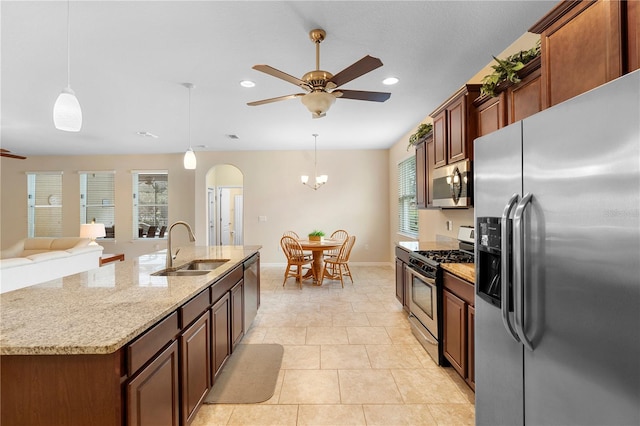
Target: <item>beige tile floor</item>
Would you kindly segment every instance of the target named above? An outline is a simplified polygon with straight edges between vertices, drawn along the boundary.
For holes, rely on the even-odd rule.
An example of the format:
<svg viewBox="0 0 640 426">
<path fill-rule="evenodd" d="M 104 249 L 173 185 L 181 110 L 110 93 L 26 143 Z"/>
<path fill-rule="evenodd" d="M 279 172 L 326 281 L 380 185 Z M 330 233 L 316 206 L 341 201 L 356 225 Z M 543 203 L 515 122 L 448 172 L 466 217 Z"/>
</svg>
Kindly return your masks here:
<svg viewBox="0 0 640 426">
<path fill-rule="evenodd" d="M 232 405 L 202 405 L 191 426 L 216 425 L 473 425 L 475 421 L 474 394 L 452 368 L 437 367 L 411 333 L 406 316 L 395 296 L 395 272 L 391 266 L 352 266 L 354 285 L 347 279 L 344 290 L 338 281 L 326 281 L 322 287 L 313 286 L 306 280 L 301 291 L 292 277 L 282 286 L 284 268 L 270 266 L 261 268 L 261 306 L 257 317 L 242 343 L 280 343 L 286 348 L 274 396 L 264 403 Z"/>
</svg>

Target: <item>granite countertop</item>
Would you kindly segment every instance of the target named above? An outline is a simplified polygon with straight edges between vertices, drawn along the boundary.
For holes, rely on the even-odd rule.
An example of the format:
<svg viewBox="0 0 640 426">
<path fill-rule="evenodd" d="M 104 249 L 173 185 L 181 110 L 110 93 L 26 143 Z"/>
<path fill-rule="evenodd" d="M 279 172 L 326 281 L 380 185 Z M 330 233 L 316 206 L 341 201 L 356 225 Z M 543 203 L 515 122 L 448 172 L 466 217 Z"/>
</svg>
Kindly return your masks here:
<svg viewBox="0 0 640 426">
<path fill-rule="evenodd" d="M 175 268 L 195 259 L 230 259 L 226 263 L 205 275 L 181 277 L 152 276 L 151 274 L 165 268 L 166 250 L 157 252 L 122 262 L 116 262 L 88 271 L 17 290 L 0 294 L 0 355 L 88 354 L 106 354 L 115 352 L 204 289 L 214 281 L 257 252 L 262 246 L 184 246 L 174 261 Z"/>
<path fill-rule="evenodd" d="M 473 284 L 475 283 L 475 263 L 444 263 L 439 265 L 445 270 Z"/>
</svg>

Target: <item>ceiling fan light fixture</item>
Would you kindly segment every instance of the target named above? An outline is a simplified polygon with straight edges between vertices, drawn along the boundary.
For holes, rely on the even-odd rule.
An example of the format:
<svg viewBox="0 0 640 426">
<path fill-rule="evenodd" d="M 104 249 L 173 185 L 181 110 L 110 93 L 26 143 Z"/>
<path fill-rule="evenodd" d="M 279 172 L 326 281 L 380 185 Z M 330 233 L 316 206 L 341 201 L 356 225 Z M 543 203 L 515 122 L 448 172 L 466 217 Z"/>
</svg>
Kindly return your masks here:
<svg viewBox="0 0 640 426">
<path fill-rule="evenodd" d="M 312 92 L 305 95 L 300 98 L 302 102 L 308 110 L 312 113 L 314 117 L 323 117 L 336 100 L 335 96 L 329 93 L 320 91 L 315 91 L 317 92 Z"/>
<path fill-rule="evenodd" d="M 81 130 L 82 124 L 82 112 L 79 102 L 76 97 L 74 91 L 69 87 L 65 87 L 56 100 L 53 111 L 53 118 L 55 127 L 60 130 L 72 132 L 77 132 Z"/>
</svg>

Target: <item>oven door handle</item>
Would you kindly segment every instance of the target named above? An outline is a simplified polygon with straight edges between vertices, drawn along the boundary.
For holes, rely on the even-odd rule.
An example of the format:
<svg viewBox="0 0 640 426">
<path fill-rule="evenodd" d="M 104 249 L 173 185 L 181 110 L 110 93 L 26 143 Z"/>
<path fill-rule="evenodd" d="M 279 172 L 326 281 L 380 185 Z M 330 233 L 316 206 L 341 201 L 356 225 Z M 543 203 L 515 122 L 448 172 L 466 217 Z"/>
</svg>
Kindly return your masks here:
<svg viewBox="0 0 640 426">
<path fill-rule="evenodd" d="M 511 279 L 510 272 L 511 268 L 510 265 L 511 259 L 510 255 L 511 249 L 511 242 L 509 228 L 509 220 L 511 213 L 518 201 L 519 196 L 517 193 L 512 195 L 505 207 L 501 219 L 501 311 L 503 324 L 508 333 L 517 343 L 521 342 L 511 322 L 509 311 L 509 307 L 511 298 L 510 283 Z"/>
<path fill-rule="evenodd" d="M 532 197 L 532 193 L 527 193 L 522 199 L 515 210 L 513 227 L 514 233 L 514 312 L 515 310 L 514 320 L 516 331 L 522 343 L 528 350 L 533 351 L 533 346 L 528 338 L 524 329 L 524 309 L 525 305 L 524 284 L 524 237 L 523 214 Z"/>
</svg>

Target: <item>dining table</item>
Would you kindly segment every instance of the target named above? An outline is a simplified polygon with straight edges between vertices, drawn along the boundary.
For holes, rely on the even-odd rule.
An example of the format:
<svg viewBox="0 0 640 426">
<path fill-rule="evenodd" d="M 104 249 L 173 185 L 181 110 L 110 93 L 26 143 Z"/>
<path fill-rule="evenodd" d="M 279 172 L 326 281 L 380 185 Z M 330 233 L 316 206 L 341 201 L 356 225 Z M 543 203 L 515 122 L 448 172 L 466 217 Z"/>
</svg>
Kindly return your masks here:
<svg viewBox="0 0 640 426">
<path fill-rule="evenodd" d="M 320 241 L 313 241 L 306 239 L 302 239 L 298 240 L 302 249 L 306 251 L 312 251 L 313 262 L 312 267 L 313 272 L 309 271 L 305 276 L 306 279 L 314 272 L 317 281 L 320 282 L 320 280 L 324 264 L 323 263 L 323 257 L 324 251 L 337 249 L 341 247 L 344 242 L 343 240 L 333 239 L 326 239 L 326 238 Z"/>
</svg>

